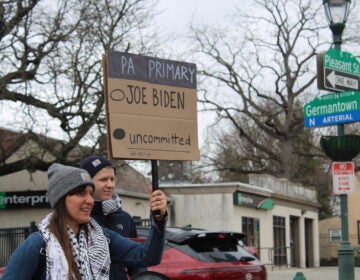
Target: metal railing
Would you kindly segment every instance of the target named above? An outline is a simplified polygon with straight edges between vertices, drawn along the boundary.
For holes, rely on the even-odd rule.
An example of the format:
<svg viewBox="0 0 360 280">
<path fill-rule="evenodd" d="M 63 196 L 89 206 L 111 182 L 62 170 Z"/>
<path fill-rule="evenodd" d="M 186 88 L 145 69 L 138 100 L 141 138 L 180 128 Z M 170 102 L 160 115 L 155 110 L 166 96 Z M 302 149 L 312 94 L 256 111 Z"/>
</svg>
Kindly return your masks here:
<svg viewBox="0 0 360 280">
<path fill-rule="evenodd" d="M 134 222 L 136 226 L 150 226 L 151 224 L 151 223 L 150 219 L 143 219 L 134 217 Z"/>
<path fill-rule="evenodd" d="M 31 222 L 29 226 L 25 227 L 5 228 L 0 228 L 0 267 L 2 267 L 6 266 L 9 260 L 11 255 L 16 248 L 27 238 L 30 233 L 37 230 L 36 225 L 35 227 L 35 222 Z"/>
<path fill-rule="evenodd" d="M 262 263 L 267 266 L 270 266 L 272 270 L 276 267 L 289 267 L 292 265 L 289 256 L 291 256 L 292 251 L 294 247 L 288 246 L 290 247 L 263 247 L 259 248 L 259 251 L 261 258 Z"/>
</svg>

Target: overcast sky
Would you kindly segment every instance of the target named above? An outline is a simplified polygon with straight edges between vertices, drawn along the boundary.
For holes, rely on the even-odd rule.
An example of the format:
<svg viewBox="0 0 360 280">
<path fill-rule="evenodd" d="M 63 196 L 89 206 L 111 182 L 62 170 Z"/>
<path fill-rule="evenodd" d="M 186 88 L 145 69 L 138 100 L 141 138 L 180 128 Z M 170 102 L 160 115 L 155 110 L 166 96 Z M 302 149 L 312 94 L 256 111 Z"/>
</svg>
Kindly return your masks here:
<svg viewBox="0 0 360 280">
<path fill-rule="evenodd" d="M 157 16 L 157 22 L 161 25 L 160 29 L 169 34 L 181 36 L 186 35 L 190 24 L 192 22 L 196 24 L 207 24 L 215 26 L 220 25 L 226 25 L 226 23 L 230 22 L 230 15 L 234 15 L 236 6 L 247 7 L 253 0 L 221 0 L 223 1 L 215 0 L 159 0 L 159 5 L 158 10 L 160 10 L 161 14 Z"/>
<path fill-rule="evenodd" d="M 234 13 L 234 6 L 239 5 L 239 0 L 225 0 L 221 1 L 217 0 L 160 0 L 159 2 L 162 13 L 158 18 L 160 23 L 170 32 L 174 32 L 183 34 L 186 30 L 186 26 L 190 23 L 193 18 L 197 23 L 220 24 L 227 20 L 227 16 Z M 242 0 L 241 4 L 251 1 L 249 0 Z"/>
</svg>

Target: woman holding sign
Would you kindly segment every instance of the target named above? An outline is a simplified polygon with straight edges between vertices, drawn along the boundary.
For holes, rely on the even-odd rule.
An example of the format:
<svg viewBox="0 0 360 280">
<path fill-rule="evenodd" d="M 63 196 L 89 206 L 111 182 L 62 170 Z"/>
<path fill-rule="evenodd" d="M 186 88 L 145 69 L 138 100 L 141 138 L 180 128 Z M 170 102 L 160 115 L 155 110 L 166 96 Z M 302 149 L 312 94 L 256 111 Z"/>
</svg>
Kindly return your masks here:
<svg viewBox="0 0 360 280">
<path fill-rule="evenodd" d="M 140 243 L 132 241 L 106 228 L 101 228 L 97 222 L 90 217 L 91 212 L 94 205 L 94 184 L 88 172 L 82 169 L 54 163 L 48 170 L 48 199 L 54 210 L 43 219 L 39 226 L 39 232 L 32 233 L 14 252 L 1 279 L 23 280 L 32 279 L 80 280 L 99 279 L 109 279 L 110 262 L 114 262 L 129 266 L 145 267 L 158 264 L 161 259 L 164 242 L 164 229 L 166 221 L 166 199 L 164 194 L 158 190 L 153 192 L 150 196 L 150 207 L 152 211 L 157 211 L 161 214 L 152 220 L 152 226 L 146 242 Z"/>
</svg>

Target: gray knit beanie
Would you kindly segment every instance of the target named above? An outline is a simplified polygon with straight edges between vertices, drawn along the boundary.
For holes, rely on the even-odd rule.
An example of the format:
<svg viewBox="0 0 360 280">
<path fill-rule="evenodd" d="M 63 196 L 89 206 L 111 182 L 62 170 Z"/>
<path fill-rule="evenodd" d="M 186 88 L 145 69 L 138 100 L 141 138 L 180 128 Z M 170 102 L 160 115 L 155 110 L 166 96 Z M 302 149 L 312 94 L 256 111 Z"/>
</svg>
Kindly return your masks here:
<svg viewBox="0 0 360 280">
<path fill-rule="evenodd" d="M 78 168 L 64 165 L 56 163 L 53 163 L 48 170 L 48 189 L 47 194 L 49 202 L 53 209 L 56 203 L 68 193 L 78 187 L 84 185 L 91 185 L 95 188 L 94 184 L 88 172 L 85 170 Z"/>
</svg>

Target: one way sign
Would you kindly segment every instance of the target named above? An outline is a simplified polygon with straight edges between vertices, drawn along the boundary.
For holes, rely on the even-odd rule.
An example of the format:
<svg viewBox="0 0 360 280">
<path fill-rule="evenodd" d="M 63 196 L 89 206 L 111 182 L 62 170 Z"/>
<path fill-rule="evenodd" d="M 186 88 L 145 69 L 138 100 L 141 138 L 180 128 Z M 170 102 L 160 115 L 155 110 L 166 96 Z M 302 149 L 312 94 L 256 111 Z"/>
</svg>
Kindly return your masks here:
<svg viewBox="0 0 360 280">
<path fill-rule="evenodd" d="M 333 70 L 325 68 L 324 70 L 325 72 L 325 78 L 326 76 L 324 87 L 329 90 L 332 91 L 342 91 L 351 90 L 360 91 L 360 89 L 359 76 Z"/>
</svg>

